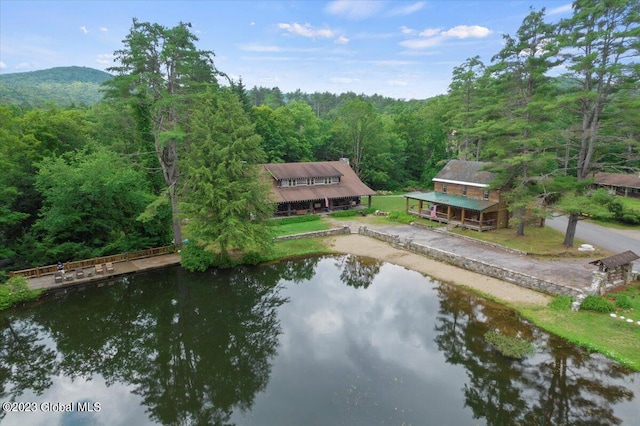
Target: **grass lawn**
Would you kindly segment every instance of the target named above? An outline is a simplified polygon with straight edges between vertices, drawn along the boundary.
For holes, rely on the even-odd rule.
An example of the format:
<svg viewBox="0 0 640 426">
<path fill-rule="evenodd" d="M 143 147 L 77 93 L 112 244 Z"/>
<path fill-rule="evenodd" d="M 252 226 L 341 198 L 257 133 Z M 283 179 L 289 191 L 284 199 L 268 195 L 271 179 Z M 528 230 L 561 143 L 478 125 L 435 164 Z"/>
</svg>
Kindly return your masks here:
<svg viewBox="0 0 640 426">
<path fill-rule="evenodd" d="M 405 212 L 405 197 L 400 195 L 396 195 L 384 196 L 377 195 L 372 197 L 372 208 L 382 211 L 386 212 L 397 211 Z"/>
<path fill-rule="evenodd" d="M 624 310 L 618 308 L 617 315 L 622 315 L 633 320 L 633 323 L 629 323 L 624 320 L 613 318 L 608 314 L 585 311 L 555 310 L 549 307 L 538 308 L 524 307 L 517 308 L 521 314 L 533 322 L 538 326 L 581 346 L 601 353 L 635 370 L 640 372 L 640 353 L 638 346 L 640 339 L 640 327 L 637 323 L 640 319 L 640 284 L 636 281 L 634 285 L 619 293 L 626 294 L 631 303 L 632 308 Z"/>
<path fill-rule="evenodd" d="M 479 232 L 467 229 L 463 230 L 455 227 L 451 232 L 473 238 L 497 244 L 514 249 L 520 250 L 534 255 L 543 256 L 575 256 L 577 257 L 586 256 L 590 257 L 608 253 L 601 250 L 594 252 L 580 252 L 576 249 L 584 242 L 576 238 L 574 244 L 574 248 L 568 248 L 563 245 L 564 237 L 564 233 L 553 229 L 549 227 L 525 227 L 524 236 L 516 237 L 516 228 L 506 228 L 483 232 Z"/>
<path fill-rule="evenodd" d="M 269 258 L 271 260 L 276 260 L 314 254 L 328 254 L 332 252 L 327 246 L 323 238 L 304 238 L 302 239 L 291 240 L 278 242 L 274 244 L 274 249 Z"/>
<path fill-rule="evenodd" d="M 295 223 L 273 226 L 273 230 L 276 236 L 280 236 L 297 234 L 315 231 L 330 229 L 330 224 L 322 220 L 321 220 L 307 222 Z"/>
</svg>

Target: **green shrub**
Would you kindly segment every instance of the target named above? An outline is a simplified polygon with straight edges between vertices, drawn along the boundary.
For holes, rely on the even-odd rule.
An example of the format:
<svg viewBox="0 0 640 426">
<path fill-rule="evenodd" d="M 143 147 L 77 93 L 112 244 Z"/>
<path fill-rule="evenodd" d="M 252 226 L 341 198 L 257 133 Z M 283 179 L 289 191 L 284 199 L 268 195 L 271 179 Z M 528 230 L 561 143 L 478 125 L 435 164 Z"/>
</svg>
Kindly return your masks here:
<svg viewBox="0 0 640 426">
<path fill-rule="evenodd" d="M 189 271 L 193 272 L 197 271 L 202 272 L 206 270 L 214 264 L 214 255 L 203 247 L 193 242 L 183 245 L 181 252 L 181 265 Z"/>
<path fill-rule="evenodd" d="M 331 213 L 330 212 L 330 216 L 337 217 L 353 217 L 359 214 L 359 210 L 340 210 L 342 211 L 338 211 Z"/>
<path fill-rule="evenodd" d="M 0 310 L 9 308 L 19 303 L 29 301 L 35 299 L 41 294 L 41 290 L 30 290 L 28 287 L 28 282 L 26 278 L 21 276 L 17 276 L 9 279 L 6 283 L 0 285 Z"/>
<path fill-rule="evenodd" d="M 535 349 L 532 343 L 519 338 L 506 336 L 497 331 L 488 331 L 484 336 L 486 341 L 489 343 L 505 356 L 510 358 L 521 359 L 527 356 L 535 353 Z"/>
<path fill-rule="evenodd" d="M 404 212 L 403 212 L 394 211 L 389 214 L 388 218 L 393 221 L 395 221 L 403 224 L 407 224 L 412 222 L 415 220 L 415 216 L 410 215 Z"/>
<path fill-rule="evenodd" d="M 260 263 L 264 260 L 262 255 L 260 253 L 256 252 L 247 252 L 243 254 L 242 263 L 246 265 L 256 265 Z"/>
<path fill-rule="evenodd" d="M 622 222 L 633 225 L 640 224 L 640 211 L 634 210 L 625 210 L 625 211 L 621 219 Z"/>
<path fill-rule="evenodd" d="M 550 302 L 549 307 L 556 311 L 563 311 L 570 310 L 572 305 L 573 299 L 570 295 L 558 295 Z"/>
<path fill-rule="evenodd" d="M 627 295 L 623 294 L 616 294 L 614 298 L 616 307 L 622 309 L 631 309 L 633 306 L 631 301 Z"/>
<path fill-rule="evenodd" d="M 222 269 L 228 269 L 238 265 L 240 262 L 236 261 L 226 252 L 220 252 L 215 255 L 213 259 L 212 266 Z"/>
<path fill-rule="evenodd" d="M 615 308 L 613 304 L 609 301 L 600 296 L 588 295 L 583 301 L 580 306 L 580 309 L 602 313 L 607 313 L 614 312 Z"/>
<path fill-rule="evenodd" d="M 286 217 L 281 219 L 274 219 L 266 221 L 267 226 L 277 226 L 295 223 L 299 223 L 315 221 L 322 219 L 319 215 L 306 214 L 306 215 Z"/>
</svg>

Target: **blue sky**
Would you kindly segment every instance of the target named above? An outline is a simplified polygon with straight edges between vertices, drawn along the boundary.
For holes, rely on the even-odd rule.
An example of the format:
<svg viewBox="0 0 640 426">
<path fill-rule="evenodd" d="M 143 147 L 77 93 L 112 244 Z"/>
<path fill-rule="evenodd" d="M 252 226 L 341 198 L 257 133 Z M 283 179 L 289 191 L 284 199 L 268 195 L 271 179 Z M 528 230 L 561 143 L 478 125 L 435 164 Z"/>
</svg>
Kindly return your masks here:
<svg viewBox="0 0 640 426">
<path fill-rule="evenodd" d="M 486 64 L 501 49 L 503 33 L 514 35 L 530 8 L 546 8 L 548 21 L 555 22 L 571 15 L 570 0 L 522 1 L 369 1 L 363 0 L 307 1 L 48 1 L 0 0 L 0 73 L 13 73 L 73 65 L 104 69 L 113 64 L 113 52 L 123 47 L 122 41 L 131 28 L 132 18 L 173 27 L 181 21 L 192 23 L 192 31 L 199 37 L 198 48 L 216 52 L 215 64 L 220 70 L 235 78 L 242 77 L 245 86 L 279 87 L 285 92 L 300 89 L 304 92 L 325 91 L 340 93 L 349 91 L 408 99 L 423 99 L 447 92 L 453 68 L 478 54 Z"/>
</svg>

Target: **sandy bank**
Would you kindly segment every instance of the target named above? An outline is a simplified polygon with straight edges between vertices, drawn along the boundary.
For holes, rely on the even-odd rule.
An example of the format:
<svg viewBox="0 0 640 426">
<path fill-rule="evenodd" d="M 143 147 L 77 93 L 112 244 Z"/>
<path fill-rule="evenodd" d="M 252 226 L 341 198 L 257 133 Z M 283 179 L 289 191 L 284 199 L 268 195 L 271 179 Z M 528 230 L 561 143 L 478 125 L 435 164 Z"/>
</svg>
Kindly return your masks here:
<svg viewBox="0 0 640 426">
<path fill-rule="evenodd" d="M 550 296 L 540 293 L 509 283 L 427 258 L 407 251 L 396 249 L 385 243 L 365 236 L 352 234 L 330 238 L 330 247 L 337 252 L 374 258 L 404 267 L 430 276 L 439 280 L 453 283 L 475 289 L 509 303 L 522 303 L 538 305 L 545 305 L 551 300 Z"/>
</svg>

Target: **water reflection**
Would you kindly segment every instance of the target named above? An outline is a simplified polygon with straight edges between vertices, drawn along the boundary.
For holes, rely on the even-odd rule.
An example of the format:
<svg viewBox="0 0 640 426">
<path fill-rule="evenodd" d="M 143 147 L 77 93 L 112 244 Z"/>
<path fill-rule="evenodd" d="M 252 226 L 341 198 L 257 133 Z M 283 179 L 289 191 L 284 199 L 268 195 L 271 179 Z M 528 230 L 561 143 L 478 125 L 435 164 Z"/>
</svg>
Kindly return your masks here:
<svg viewBox="0 0 640 426">
<path fill-rule="evenodd" d="M 495 306 L 470 293 L 462 295 L 458 290 L 448 286 L 439 286 L 440 309 L 435 328 L 439 333 L 435 340 L 450 364 L 463 365 L 470 380 L 464 385 L 465 404 L 473 410 L 474 418 L 484 418 L 489 425 L 517 424 L 522 425 L 564 425 L 595 424 L 608 425 L 621 424 L 622 419 L 615 415 L 613 406 L 618 403 L 633 400 L 633 391 L 611 380 L 631 376 L 628 371 L 616 364 L 568 344 L 556 337 L 546 334 L 518 319 L 513 311 Z M 505 359 L 482 338 L 489 329 L 496 329 L 505 334 L 536 342 L 538 349 L 536 356 L 522 361 Z"/>
<path fill-rule="evenodd" d="M 530 326 L 511 311 L 458 288 L 437 283 L 404 268 L 353 256 L 313 257 L 261 267 L 191 275 L 177 268 L 130 277 L 127 282 L 71 294 L 66 298 L 0 314 L 0 396 L 3 401 L 103 402 L 100 413 L 8 413 L 4 419 L 5 424 L 213 424 L 261 425 L 496 424 L 631 424 L 639 418 L 639 376 L 600 356 L 590 354 Z M 508 360 L 493 350 L 482 337 L 491 328 L 536 342 L 536 355 L 522 361 Z"/>
</svg>

